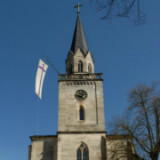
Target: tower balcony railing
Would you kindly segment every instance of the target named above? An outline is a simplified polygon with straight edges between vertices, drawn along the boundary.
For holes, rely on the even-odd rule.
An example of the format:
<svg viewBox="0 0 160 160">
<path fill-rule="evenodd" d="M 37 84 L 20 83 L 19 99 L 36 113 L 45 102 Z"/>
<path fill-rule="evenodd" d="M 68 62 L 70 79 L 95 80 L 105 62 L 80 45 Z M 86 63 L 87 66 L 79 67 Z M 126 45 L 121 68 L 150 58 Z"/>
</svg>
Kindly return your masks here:
<svg viewBox="0 0 160 160">
<path fill-rule="evenodd" d="M 103 80 L 103 78 L 102 73 L 96 73 L 94 74 L 59 74 L 59 81 L 68 80 Z"/>
</svg>

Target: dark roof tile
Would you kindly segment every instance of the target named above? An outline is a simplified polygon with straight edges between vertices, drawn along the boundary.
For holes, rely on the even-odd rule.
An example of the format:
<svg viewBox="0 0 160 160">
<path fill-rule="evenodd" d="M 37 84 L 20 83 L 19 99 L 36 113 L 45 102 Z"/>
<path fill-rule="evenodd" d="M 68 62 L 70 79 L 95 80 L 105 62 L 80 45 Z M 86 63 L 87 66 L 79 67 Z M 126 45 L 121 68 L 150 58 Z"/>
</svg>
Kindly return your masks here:
<svg viewBox="0 0 160 160">
<path fill-rule="evenodd" d="M 79 47 L 85 56 L 86 56 L 87 52 L 88 54 L 88 49 L 84 33 L 82 25 L 80 18 L 80 16 L 78 13 L 75 27 L 75 29 L 74 33 L 71 47 L 71 51 L 75 54 L 75 52 L 76 52 Z"/>
</svg>

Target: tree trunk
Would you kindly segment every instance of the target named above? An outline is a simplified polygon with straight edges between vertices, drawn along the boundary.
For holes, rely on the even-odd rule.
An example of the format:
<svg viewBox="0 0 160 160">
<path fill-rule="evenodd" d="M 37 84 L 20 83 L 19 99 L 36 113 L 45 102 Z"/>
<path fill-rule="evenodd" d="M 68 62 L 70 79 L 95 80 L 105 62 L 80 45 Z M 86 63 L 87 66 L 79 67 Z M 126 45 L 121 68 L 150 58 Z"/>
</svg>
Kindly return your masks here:
<svg viewBox="0 0 160 160">
<path fill-rule="evenodd" d="M 158 158 L 159 154 L 157 153 L 151 153 L 150 157 L 151 157 L 152 160 L 158 160 Z"/>
</svg>

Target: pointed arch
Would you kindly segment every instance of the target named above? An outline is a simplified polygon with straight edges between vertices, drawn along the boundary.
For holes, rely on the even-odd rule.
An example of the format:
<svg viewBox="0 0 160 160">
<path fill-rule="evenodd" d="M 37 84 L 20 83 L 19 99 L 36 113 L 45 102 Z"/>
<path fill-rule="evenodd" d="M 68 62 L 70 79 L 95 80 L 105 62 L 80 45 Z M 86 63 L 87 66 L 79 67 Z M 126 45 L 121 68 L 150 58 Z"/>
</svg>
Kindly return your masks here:
<svg viewBox="0 0 160 160">
<path fill-rule="evenodd" d="M 88 67 L 88 72 L 91 73 L 92 73 L 92 66 L 89 62 Z"/>
<path fill-rule="evenodd" d="M 85 120 L 85 111 L 83 106 L 80 106 L 79 113 L 79 120 Z"/>
<path fill-rule="evenodd" d="M 82 142 L 81 141 L 81 145 L 78 147 L 77 152 L 77 160 L 89 160 L 89 150 L 86 144 Z"/>
<path fill-rule="evenodd" d="M 78 63 L 78 72 L 83 72 L 83 62 L 80 60 Z"/>
</svg>

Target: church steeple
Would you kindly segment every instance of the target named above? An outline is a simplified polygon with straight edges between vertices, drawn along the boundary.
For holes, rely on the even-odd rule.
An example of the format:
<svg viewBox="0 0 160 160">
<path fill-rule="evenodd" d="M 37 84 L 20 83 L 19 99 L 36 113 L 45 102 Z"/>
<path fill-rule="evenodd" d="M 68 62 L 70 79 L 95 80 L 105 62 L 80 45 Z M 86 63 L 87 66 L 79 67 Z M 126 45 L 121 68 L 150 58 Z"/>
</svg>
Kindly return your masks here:
<svg viewBox="0 0 160 160">
<path fill-rule="evenodd" d="M 80 19 L 79 11 L 80 3 L 75 7 L 78 8 L 78 12 L 74 35 L 71 48 L 68 54 L 66 61 L 66 74 L 59 74 L 58 86 L 59 90 L 58 97 L 58 130 L 57 135 L 42 135 L 44 136 L 38 135 L 30 137 L 32 141 L 32 145 L 29 146 L 29 160 L 107 160 L 115 160 L 119 159 L 128 160 L 135 152 L 132 140 L 130 136 L 126 135 L 106 135 L 105 127 L 104 108 L 103 83 L 102 73 L 94 73 L 94 62 L 91 53 L 88 49 L 82 26 Z"/>
<path fill-rule="evenodd" d="M 86 41 L 85 36 L 82 25 L 80 18 L 80 15 L 78 11 L 77 18 L 75 27 L 72 43 L 70 51 L 71 50 L 75 55 L 75 53 L 79 47 L 80 49 L 85 56 L 88 52 L 89 51 L 88 48 Z"/>
<path fill-rule="evenodd" d="M 85 36 L 83 29 L 82 22 L 81 24 L 79 8 L 81 5 L 79 4 L 74 8 L 78 8 L 76 23 L 74 32 L 72 42 L 71 47 L 66 60 L 66 73 L 69 74 L 83 74 L 94 73 L 94 62 L 91 53 L 88 48 Z"/>
</svg>

